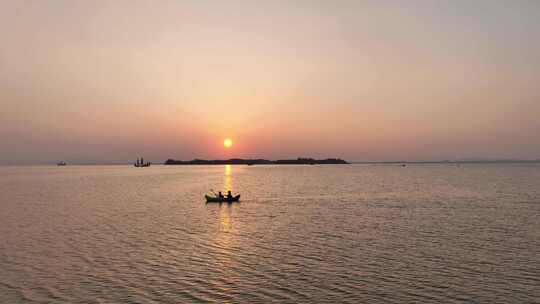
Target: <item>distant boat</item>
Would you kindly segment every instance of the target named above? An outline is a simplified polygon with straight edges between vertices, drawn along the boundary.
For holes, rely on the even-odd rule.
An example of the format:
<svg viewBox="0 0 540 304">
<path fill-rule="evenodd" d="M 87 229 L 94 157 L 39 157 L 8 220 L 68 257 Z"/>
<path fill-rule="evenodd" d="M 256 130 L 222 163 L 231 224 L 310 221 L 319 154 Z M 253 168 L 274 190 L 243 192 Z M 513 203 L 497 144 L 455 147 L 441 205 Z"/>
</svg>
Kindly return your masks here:
<svg viewBox="0 0 540 304">
<path fill-rule="evenodd" d="M 220 203 L 225 202 L 230 203 L 234 202 L 238 202 L 240 198 L 240 194 L 239 194 L 229 199 L 226 198 L 228 197 L 224 197 L 222 198 L 205 195 L 206 201 L 207 203 L 214 202 Z"/>
<path fill-rule="evenodd" d="M 57 163 L 57 166 L 65 166 L 68 164 L 66 162 L 62 161 L 61 161 Z"/>
<path fill-rule="evenodd" d="M 148 167 L 152 164 L 149 162 L 145 163 L 143 158 L 141 156 L 140 161 L 138 157 L 135 164 L 134 162 L 134 167 Z"/>
</svg>

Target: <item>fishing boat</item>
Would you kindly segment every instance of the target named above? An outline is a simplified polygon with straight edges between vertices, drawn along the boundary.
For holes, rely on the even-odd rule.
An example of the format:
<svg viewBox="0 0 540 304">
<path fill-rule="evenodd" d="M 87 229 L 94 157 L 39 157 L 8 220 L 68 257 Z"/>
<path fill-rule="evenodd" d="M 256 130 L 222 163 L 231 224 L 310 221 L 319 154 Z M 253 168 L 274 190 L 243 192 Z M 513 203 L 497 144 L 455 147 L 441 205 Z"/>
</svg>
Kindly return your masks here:
<svg viewBox="0 0 540 304">
<path fill-rule="evenodd" d="M 149 162 L 145 163 L 143 158 L 141 156 L 140 161 L 138 157 L 135 164 L 134 162 L 134 167 L 148 167 L 152 164 Z"/>
<path fill-rule="evenodd" d="M 218 203 L 227 202 L 227 203 L 238 202 L 240 198 L 240 194 L 236 195 L 229 199 L 226 197 L 221 198 L 213 196 L 205 195 L 206 201 L 207 203 L 214 202 Z"/>
</svg>

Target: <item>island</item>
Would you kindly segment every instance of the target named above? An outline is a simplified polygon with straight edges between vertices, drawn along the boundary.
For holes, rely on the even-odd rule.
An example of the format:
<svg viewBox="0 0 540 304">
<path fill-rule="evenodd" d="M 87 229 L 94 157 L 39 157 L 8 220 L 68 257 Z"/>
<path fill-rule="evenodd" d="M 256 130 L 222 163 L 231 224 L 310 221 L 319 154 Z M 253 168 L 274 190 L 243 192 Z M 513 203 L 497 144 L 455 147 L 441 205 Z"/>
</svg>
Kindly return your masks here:
<svg viewBox="0 0 540 304">
<path fill-rule="evenodd" d="M 169 159 L 163 164 L 168 165 L 311 165 L 334 164 L 350 164 L 346 161 L 338 158 L 330 158 L 317 160 L 312 158 L 300 158 L 288 160 L 277 160 L 255 159 L 246 159 L 232 158 L 234 159 L 222 160 L 210 160 L 196 159 L 188 161 Z"/>
</svg>

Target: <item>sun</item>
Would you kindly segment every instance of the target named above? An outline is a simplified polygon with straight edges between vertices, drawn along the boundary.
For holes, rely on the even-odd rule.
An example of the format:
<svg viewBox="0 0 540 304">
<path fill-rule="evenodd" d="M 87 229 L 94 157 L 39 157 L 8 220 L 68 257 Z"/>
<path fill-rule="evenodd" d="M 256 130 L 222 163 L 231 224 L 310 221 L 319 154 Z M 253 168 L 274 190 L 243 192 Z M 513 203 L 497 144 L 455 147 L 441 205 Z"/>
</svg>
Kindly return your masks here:
<svg viewBox="0 0 540 304">
<path fill-rule="evenodd" d="M 226 148 L 230 148 L 231 147 L 233 143 L 231 139 L 230 138 L 226 138 L 224 141 L 224 145 Z"/>
</svg>

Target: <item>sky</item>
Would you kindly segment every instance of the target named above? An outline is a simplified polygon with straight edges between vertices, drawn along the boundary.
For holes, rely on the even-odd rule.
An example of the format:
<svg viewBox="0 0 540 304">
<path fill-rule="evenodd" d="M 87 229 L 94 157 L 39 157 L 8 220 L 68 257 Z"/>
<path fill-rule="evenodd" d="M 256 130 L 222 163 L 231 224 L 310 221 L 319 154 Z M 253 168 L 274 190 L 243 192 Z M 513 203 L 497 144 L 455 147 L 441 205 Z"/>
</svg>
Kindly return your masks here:
<svg viewBox="0 0 540 304">
<path fill-rule="evenodd" d="M 274 159 L 305 157 L 340 157 L 350 161 L 433 160 L 476 158 L 539 159 L 540 153 L 540 1 L 475 0 L 377 1 L 345 0 L 247 1 L 173 0 L 149 1 L 18 1 L 0 0 L 0 164 L 32 164 L 65 161 L 76 163 L 130 162 L 139 156 L 157 162 L 170 158 L 178 159 L 247 157 Z M 231 148 L 223 147 L 225 137 L 234 140 Z"/>
</svg>

